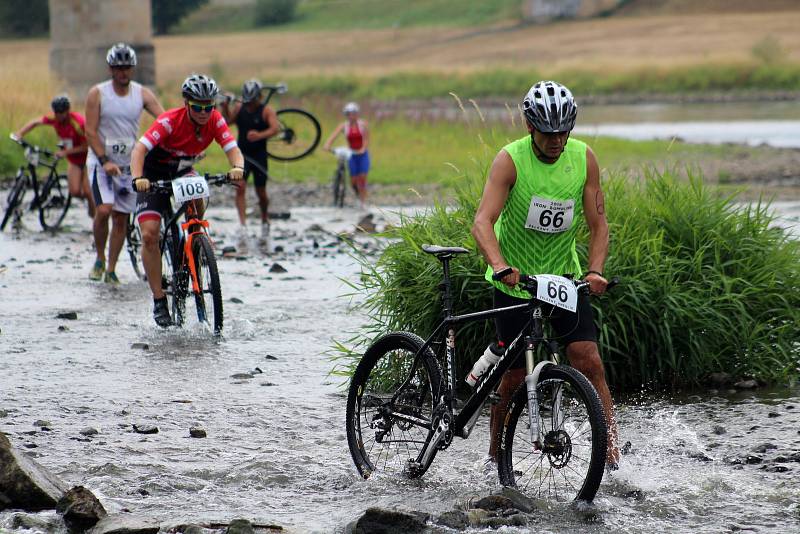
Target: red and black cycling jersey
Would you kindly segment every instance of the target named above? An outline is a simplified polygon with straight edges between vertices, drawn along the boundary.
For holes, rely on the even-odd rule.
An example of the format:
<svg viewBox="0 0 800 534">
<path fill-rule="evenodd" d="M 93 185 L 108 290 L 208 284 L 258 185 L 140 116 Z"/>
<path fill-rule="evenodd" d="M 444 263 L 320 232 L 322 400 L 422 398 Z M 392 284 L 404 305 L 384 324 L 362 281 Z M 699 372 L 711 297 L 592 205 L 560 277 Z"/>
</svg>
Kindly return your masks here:
<svg viewBox="0 0 800 534">
<path fill-rule="evenodd" d="M 225 120 L 217 110 L 212 111 L 208 122 L 202 126 L 196 125 L 190 118 L 186 106 L 168 110 L 159 116 L 139 140 L 148 150 L 144 163 L 144 175 L 152 180 L 171 179 L 190 170 L 197 157 L 215 140 L 226 152 L 238 146 L 229 129 Z"/>
</svg>

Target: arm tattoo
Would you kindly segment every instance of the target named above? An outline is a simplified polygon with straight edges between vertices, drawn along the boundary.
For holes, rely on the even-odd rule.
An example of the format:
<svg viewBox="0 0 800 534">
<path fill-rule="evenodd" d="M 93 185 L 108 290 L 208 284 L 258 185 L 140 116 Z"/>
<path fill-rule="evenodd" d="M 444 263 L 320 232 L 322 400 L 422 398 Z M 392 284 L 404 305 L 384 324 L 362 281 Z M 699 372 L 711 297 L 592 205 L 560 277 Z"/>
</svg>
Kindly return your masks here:
<svg viewBox="0 0 800 534">
<path fill-rule="evenodd" d="M 603 195 L 601 191 L 597 191 L 596 194 L 596 205 L 597 213 L 600 215 L 604 215 L 604 202 Z"/>
</svg>

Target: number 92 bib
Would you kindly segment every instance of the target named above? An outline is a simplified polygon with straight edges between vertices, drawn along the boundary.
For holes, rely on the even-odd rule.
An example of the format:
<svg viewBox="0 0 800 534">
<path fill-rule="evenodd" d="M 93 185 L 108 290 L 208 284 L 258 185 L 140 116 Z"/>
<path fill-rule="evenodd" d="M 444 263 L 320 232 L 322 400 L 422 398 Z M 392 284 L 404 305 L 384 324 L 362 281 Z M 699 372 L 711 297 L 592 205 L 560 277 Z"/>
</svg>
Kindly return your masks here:
<svg viewBox="0 0 800 534">
<path fill-rule="evenodd" d="M 526 228 L 546 233 L 559 233 L 570 229 L 573 221 L 575 201 L 571 199 L 561 201 L 548 199 L 537 197 L 532 197 L 525 226 Z"/>
</svg>

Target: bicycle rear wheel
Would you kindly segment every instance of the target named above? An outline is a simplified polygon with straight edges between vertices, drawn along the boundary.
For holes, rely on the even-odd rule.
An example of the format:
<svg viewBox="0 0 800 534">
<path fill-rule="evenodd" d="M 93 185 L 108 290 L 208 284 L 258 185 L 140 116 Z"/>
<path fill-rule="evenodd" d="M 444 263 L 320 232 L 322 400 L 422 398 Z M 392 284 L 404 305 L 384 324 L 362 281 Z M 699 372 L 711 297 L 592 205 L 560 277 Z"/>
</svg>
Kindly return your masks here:
<svg viewBox="0 0 800 534">
<path fill-rule="evenodd" d="M 68 186 L 68 180 L 66 175 L 51 175 L 43 188 L 39 209 L 39 219 L 43 230 L 50 231 L 54 231 L 58 229 L 62 223 L 70 206 L 71 198 Z"/>
<path fill-rule="evenodd" d="M 346 190 L 344 170 L 340 164 L 337 168 L 333 181 L 333 206 L 341 208 L 343 206 Z"/>
<path fill-rule="evenodd" d="M 183 263 L 183 253 L 177 227 L 173 226 L 166 229 L 164 236 L 164 246 L 162 256 L 162 286 L 167 297 L 174 324 L 182 327 L 185 319 L 185 302 L 187 294 L 189 276 Z"/>
<path fill-rule="evenodd" d="M 24 173 L 18 173 L 16 177 L 15 182 L 7 198 L 5 213 L 2 220 L 0 223 L 0 231 L 4 230 L 9 221 L 11 220 L 15 213 L 22 209 L 22 203 L 26 190 L 28 178 Z"/>
<path fill-rule="evenodd" d="M 194 236 L 192 246 L 198 285 L 200 292 L 194 294 L 199 322 L 205 322 L 213 327 L 214 335 L 220 335 L 223 327 L 223 306 L 221 288 L 216 260 L 210 240 L 205 234 L 201 233 Z M 208 294 L 209 300 L 205 299 Z"/>
<path fill-rule="evenodd" d="M 276 112 L 280 127 L 279 133 L 270 139 L 267 144 L 267 154 L 273 159 L 283 161 L 291 161 L 300 159 L 311 153 L 319 144 L 321 136 L 321 128 L 317 119 L 307 111 L 293 108 L 286 108 Z"/>
<path fill-rule="evenodd" d="M 419 477 L 428 469 L 430 462 L 420 468 L 408 469 L 409 461 L 419 463 L 422 459 L 423 448 L 432 436 L 432 416 L 442 386 L 441 373 L 433 352 L 430 348 L 423 352 L 414 368 L 415 355 L 425 342 L 420 338 L 409 332 L 395 332 L 382 337 L 369 347 L 354 372 L 349 388 L 346 415 L 346 431 L 351 456 L 361 476 L 368 479 L 375 472 L 408 477 Z"/>
<path fill-rule="evenodd" d="M 582 374 L 573 368 L 561 365 L 552 365 L 542 369 L 537 386 L 539 421 L 543 444 L 531 444 L 527 386 L 524 381 L 514 394 L 501 433 L 501 440 L 497 458 L 500 481 L 504 486 L 514 486 L 533 497 L 561 501 L 581 500 L 590 501 L 594 498 L 603 476 L 606 456 L 607 432 L 604 414 L 600 400 L 594 388 Z"/>
<path fill-rule="evenodd" d="M 126 246 L 134 272 L 141 281 L 146 281 L 146 275 L 142 261 L 141 254 L 142 243 L 140 228 L 135 224 L 134 215 L 129 214 L 126 232 Z"/>
</svg>

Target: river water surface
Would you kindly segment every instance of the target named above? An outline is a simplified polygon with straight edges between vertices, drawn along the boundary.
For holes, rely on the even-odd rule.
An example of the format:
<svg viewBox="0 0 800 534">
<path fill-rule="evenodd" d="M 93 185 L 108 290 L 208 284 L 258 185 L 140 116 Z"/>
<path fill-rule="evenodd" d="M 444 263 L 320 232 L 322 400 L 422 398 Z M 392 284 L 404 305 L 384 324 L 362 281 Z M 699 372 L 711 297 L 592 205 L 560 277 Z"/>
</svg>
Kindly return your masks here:
<svg viewBox="0 0 800 534">
<path fill-rule="evenodd" d="M 345 339 L 368 319 L 352 308 L 344 280 L 358 276 L 358 268 L 330 233 L 308 231 L 316 223 L 329 232 L 351 230 L 359 214 L 349 209 L 296 208 L 288 221 L 275 221 L 273 246 L 281 245 L 286 252 L 219 260 L 225 305 L 225 334 L 220 341 L 198 326 L 162 331 L 153 325 L 149 290 L 134 278 L 124 256 L 118 270 L 123 285 L 116 290 L 86 279 L 92 259 L 88 221 L 80 208 L 70 211 L 67 231 L 51 236 L 41 233 L 31 217 L 19 238 L 0 233 L 0 431 L 71 485 L 84 485 L 96 493 L 110 512 L 123 509 L 169 521 L 244 518 L 283 525 L 295 532 L 337 532 L 371 505 L 440 512 L 494 489 L 494 481 L 483 479 L 476 468 L 488 445 L 486 417 L 481 420 L 469 440 L 458 440 L 439 456 L 421 481 L 360 480 L 350 460 L 344 430 L 345 401 L 339 379 L 327 375 L 332 366 L 327 355 L 333 339 Z M 632 397 L 619 405 L 620 440 L 631 442 L 631 452 L 623 458 L 620 470 L 605 478 L 593 508 L 577 513 L 571 506 L 556 507 L 532 517 L 532 528 L 542 532 L 800 532 L 800 389 L 781 389 L 750 392 L 714 391 L 681 398 Z M 234 229 L 234 209 L 214 206 L 209 215 L 219 243 Z M 796 224 L 800 202 L 778 206 L 787 225 Z M 158 425 L 158 435 L 132 433 L 133 423 Z M 201 425 L 209 436 L 204 439 L 189 438 L 189 427 Z M 289 271 L 281 275 L 268 272 L 275 260 Z M 78 320 L 56 319 L 64 311 L 77 311 Z M 87 439 L 79 431 L 90 425 L 100 432 Z M 49 421 L 50 432 L 33 427 L 36 420 Z M 0 512 L 0 530 L 9 524 L 10 514 Z M 371 239 L 363 236 L 359 246 L 375 247 Z M 250 372 L 254 378 L 235 378 L 231 375 Z"/>
</svg>

